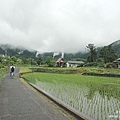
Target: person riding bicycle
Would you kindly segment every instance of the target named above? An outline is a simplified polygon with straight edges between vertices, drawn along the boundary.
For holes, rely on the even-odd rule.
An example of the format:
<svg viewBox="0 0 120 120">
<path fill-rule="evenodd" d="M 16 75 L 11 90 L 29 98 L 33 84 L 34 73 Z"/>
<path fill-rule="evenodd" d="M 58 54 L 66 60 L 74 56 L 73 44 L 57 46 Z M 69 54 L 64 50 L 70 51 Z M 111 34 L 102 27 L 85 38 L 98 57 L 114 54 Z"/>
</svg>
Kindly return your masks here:
<svg viewBox="0 0 120 120">
<path fill-rule="evenodd" d="M 15 67 L 13 64 L 10 66 L 10 77 L 14 75 Z"/>
</svg>

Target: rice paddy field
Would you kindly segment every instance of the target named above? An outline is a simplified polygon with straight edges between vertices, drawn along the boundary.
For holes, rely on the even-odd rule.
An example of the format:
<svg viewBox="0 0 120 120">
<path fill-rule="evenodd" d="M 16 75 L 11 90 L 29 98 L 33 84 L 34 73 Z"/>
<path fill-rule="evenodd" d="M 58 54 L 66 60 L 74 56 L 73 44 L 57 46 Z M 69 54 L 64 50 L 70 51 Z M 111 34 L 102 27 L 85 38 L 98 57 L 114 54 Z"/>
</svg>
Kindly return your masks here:
<svg viewBox="0 0 120 120">
<path fill-rule="evenodd" d="M 120 118 L 120 78 L 109 77 L 89 76 L 84 76 L 80 74 L 64 74 L 50 73 L 35 72 L 31 73 L 23 74 L 23 78 L 24 77 L 31 82 L 35 84 L 39 87 L 45 91 L 58 99 L 63 102 L 64 102 L 64 104 L 68 106 L 82 115 L 83 115 L 91 120 L 119 120 Z"/>
</svg>

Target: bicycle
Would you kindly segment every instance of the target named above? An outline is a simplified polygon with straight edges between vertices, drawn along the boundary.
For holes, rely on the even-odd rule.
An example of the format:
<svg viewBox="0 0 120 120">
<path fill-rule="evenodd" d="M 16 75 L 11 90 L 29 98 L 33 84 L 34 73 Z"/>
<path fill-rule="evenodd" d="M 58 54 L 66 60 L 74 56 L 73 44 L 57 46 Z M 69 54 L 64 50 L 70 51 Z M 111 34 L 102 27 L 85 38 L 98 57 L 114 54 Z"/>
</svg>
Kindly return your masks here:
<svg viewBox="0 0 120 120">
<path fill-rule="evenodd" d="M 10 72 L 10 77 L 13 78 L 14 74 L 14 72 Z"/>
</svg>

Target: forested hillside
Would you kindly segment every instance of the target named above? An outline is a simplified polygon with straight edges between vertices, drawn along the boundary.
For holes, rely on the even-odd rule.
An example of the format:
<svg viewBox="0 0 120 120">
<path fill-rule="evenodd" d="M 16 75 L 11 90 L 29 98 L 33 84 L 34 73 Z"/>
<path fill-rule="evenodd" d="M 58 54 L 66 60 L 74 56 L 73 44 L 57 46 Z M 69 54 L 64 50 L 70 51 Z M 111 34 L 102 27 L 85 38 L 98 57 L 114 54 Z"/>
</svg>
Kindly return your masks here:
<svg viewBox="0 0 120 120">
<path fill-rule="evenodd" d="M 10 56 L 22 57 L 29 58 L 35 58 L 36 52 L 38 51 L 32 50 L 31 51 L 29 50 L 21 47 L 17 47 L 7 44 L 1 44 L 0 47 L 0 54 Z"/>
<path fill-rule="evenodd" d="M 15 47 L 11 45 L 7 44 L 4 44 L 0 45 L 0 54 L 10 56 L 22 57 L 29 58 L 35 58 L 37 53 L 37 51 L 35 50 L 29 50 L 25 48 L 19 47 Z M 64 59 L 66 60 L 70 60 L 79 59 L 77 60 L 83 59 L 87 59 L 89 52 L 90 51 L 86 52 L 88 53 L 84 52 L 68 53 L 64 53 Z M 118 57 L 120 57 L 120 40 L 118 40 L 116 41 L 111 44 L 110 44 L 113 49 L 114 49 L 116 54 L 117 54 Z M 42 59 L 46 59 L 49 55 L 50 56 L 52 57 L 54 52 L 44 52 L 46 53 L 38 54 L 38 57 L 39 55 Z M 61 58 L 62 53 L 58 53 L 60 54 L 54 58 L 55 60 L 59 58 L 60 56 Z M 97 50 L 97 54 L 99 54 L 99 52 L 102 47 L 96 48 Z"/>
<path fill-rule="evenodd" d="M 120 58 L 120 40 L 119 40 L 117 41 L 116 41 L 111 44 L 110 44 L 115 51 Z"/>
</svg>

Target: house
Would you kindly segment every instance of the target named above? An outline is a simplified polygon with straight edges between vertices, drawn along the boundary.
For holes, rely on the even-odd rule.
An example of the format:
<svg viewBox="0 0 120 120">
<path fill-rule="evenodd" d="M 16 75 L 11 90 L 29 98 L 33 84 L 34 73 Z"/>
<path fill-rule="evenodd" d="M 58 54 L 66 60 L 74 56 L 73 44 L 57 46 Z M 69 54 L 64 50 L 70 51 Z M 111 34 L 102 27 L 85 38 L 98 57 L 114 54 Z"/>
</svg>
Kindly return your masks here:
<svg viewBox="0 0 120 120">
<path fill-rule="evenodd" d="M 120 58 L 117 59 L 113 61 L 115 64 L 117 64 L 117 67 L 120 68 Z"/>
<path fill-rule="evenodd" d="M 69 61 L 65 64 L 67 64 L 67 67 L 78 67 L 84 64 L 84 62 L 82 61 Z"/>
<path fill-rule="evenodd" d="M 60 67 L 63 67 L 64 63 L 65 63 L 63 59 L 64 58 L 58 58 L 56 62 L 56 65 Z"/>
</svg>

